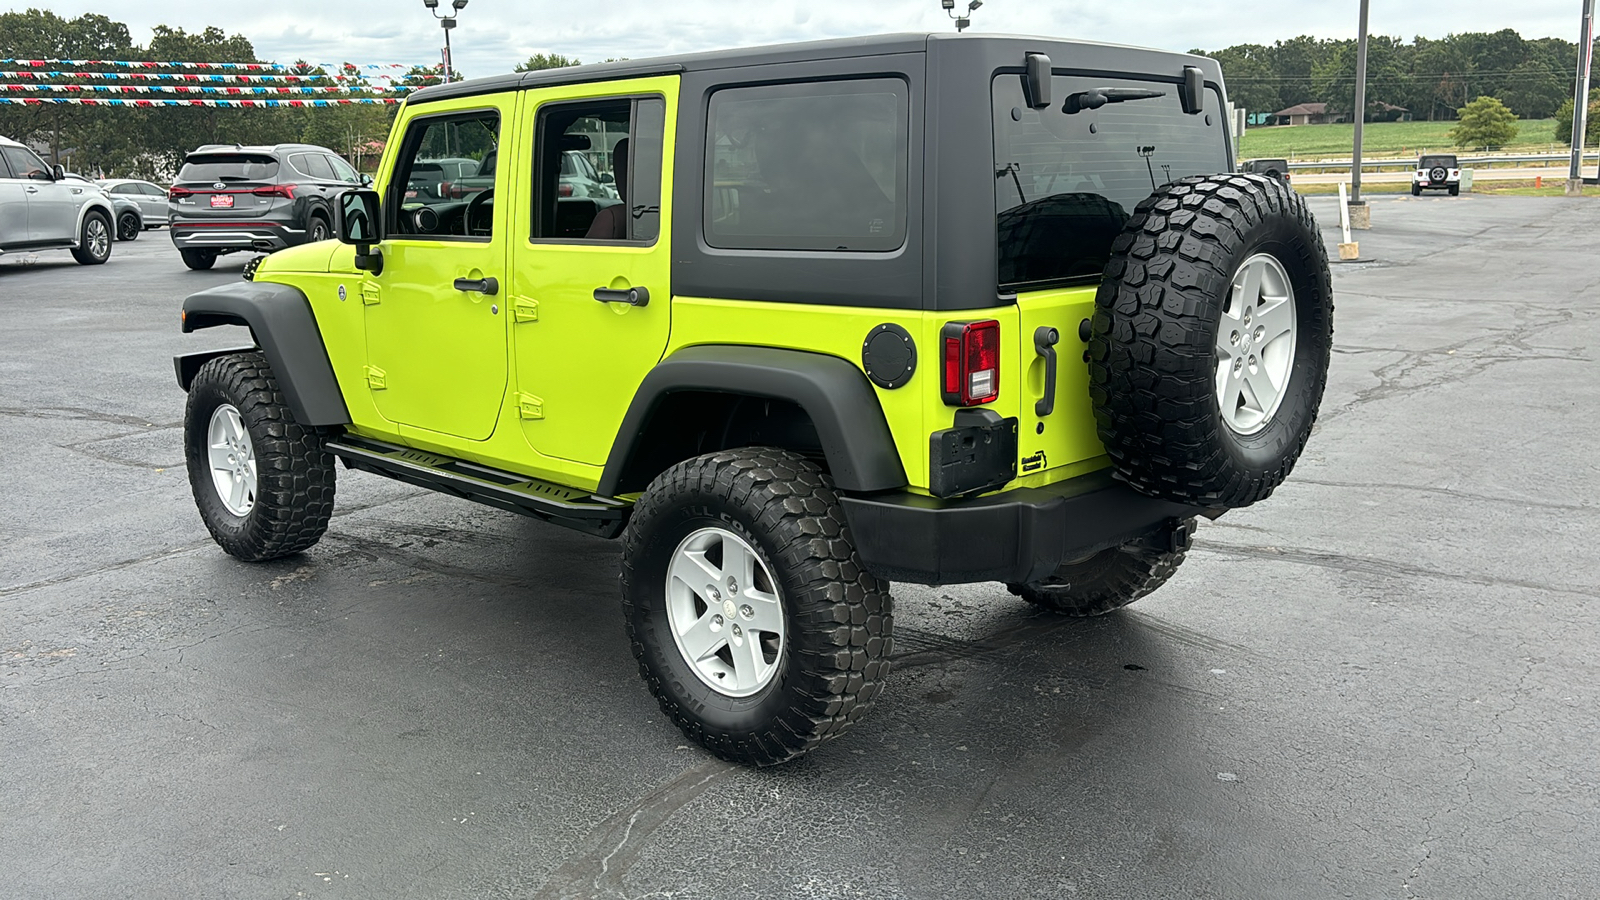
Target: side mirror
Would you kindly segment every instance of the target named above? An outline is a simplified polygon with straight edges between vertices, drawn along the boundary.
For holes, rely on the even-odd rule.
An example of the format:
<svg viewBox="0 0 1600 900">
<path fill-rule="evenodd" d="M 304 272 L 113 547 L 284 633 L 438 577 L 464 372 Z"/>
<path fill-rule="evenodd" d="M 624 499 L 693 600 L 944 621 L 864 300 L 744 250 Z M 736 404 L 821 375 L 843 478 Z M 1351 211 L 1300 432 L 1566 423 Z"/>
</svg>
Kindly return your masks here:
<svg viewBox="0 0 1600 900">
<path fill-rule="evenodd" d="M 344 191 L 337 196 L 335 208 L 335 230 L 339 241 L 356 246 L 357 250 L 355 264 L 357 268 L 379 274 L 382 270 L 382 255 L 373 251 L 373 245 L 382 242 L 385 238 L 380 198 L 376 191 L 364 188 Z"/>
<path fill-rule="evenodd" d="M 371 187 L 374 182 L 370 175 L 364 173 L 360 175 L 360 184 L 364 187 Z"/>
<path fill-rule="evenodd" d="M 602 173 L 600 176 L 600 182 L 609 185 L 615 183 L 615 177 L 610 173 Z"/>
<path fill-rule="evenodd" d="M 51 177 L 53 181 L 61 181 L 65 179 L 66 175 L 64 167 L 60 164 L 51 165 Z"/>
</svg>

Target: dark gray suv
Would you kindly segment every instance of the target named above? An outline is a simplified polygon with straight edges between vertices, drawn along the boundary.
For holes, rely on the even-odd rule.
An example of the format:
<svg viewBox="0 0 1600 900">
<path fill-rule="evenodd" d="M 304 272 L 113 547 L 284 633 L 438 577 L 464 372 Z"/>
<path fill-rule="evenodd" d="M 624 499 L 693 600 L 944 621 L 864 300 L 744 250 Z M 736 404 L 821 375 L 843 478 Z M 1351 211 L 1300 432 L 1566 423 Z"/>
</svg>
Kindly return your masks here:
<svg viewBox="0 0 1600 900">
<path fill-rule="evenodd" d="M 331 238 L 332 198 L 344 190 L 371 182 L 331 150 L 313 145 L 240 146 L 234 145 L 206 145 L 189 154 L 170 192 L 171 237 L 189 269 L 210 269 L 219 255 L 242 250 L 269 252 L 295 245 Z"/>
</svg>

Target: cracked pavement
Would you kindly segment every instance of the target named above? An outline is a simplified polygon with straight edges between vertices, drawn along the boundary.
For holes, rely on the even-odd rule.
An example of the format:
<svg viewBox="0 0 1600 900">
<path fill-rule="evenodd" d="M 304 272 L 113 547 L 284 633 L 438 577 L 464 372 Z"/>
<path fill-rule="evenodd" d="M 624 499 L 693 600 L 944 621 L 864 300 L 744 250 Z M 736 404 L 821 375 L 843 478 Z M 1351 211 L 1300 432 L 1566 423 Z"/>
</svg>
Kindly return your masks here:
<svg viewBox="0 0 1600 900">
<path fill-rule="evenodd" d="M 1599 679 L 1600 461 L 1598 204 L 1580 199 L 1469 196 L 1372 198 L 1375 231 L 1360 234 L 1362 261 L 1336 265 L 1336 349 L 1322 421 L 1294 475 L 1270 502 L 1202 524 L 1192 556 L 1166 588 L 1119 614 L 1082 622 L 1039 615 L 996 585 L 896 587 L 898 668 L 880 705 L 858 729 L 787 768 L 731 768 L 693 749 L 661 716 L 635 673 L 617 608 L 615 545 L 363 474 L 341 471 L 336 518 L 322 544 L 299 557 L 257 567 L 233 562 L 211 543 L 192 506 L 179 443 L 183 398 L 171 375 L 173 353 L 241 342 L 228 328 L 180 335 L 176 307 L 183 294 L 239 277 L 237 256 L 207 274 L 186 271 L 161 231 L 117 247 L 106 267 L 80 268 L 64 253 L 0 256 L 0 897 L 71 898 L 122 896 L 532 898 L 643 897 L 1582 897 L 1600 892 Z M 1311 200 L 1324 227 L 1338 224 L 1333 200 Z"/>
</svg>

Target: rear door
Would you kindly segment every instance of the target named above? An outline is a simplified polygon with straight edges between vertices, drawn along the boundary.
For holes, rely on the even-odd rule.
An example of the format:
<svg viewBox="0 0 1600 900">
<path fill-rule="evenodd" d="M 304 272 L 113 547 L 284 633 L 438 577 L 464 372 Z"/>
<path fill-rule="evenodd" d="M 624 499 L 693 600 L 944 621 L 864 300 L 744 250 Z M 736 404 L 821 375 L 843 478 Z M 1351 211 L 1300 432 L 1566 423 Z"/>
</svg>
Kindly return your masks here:
<svg viewBox="0 0 1600 900">
<path fill-rule="evenodd" d="M 269 188 L 278 181 L 282 167 L 279 160 L 267 154 L 213 153 L 190 156 L 181 170 L 175 186 L 182 187 L 171 209 L 174 215 L 201 222 L 214 221 L 218 223 L 260 218 L 277 202 L 290 203 L 294 201 L 267 193 L 255 194 L 256 188 Z"/>
<path fill-rule="evenodd" d="M 518 385 L 517 407 L 528 443 L 544 455 L 595 465 L 603 464 L 638 385 L 665 352 L 671 319 L 670 250 L 670 190 L 663 187 L 663 172 L 672 172 L 673 146 L 664 136 L 674 132 L 677 111 L 678 77 L 664 77 L 550 88 L 527 92 L 527 118 L 533 123 L 531 204 L 519 204 L 512 270 L 513 348 Z M 561 175 L 567 153 L 582 153 L 591 167 L 616 171 L 620 197 L 579 195 Z"/>
<path fill-rule="evenodd" d="M 396 130 L 401 145 L 383 188 L 389 238 L 379 246 L 384 264 L 381 274 L 367 273 L 363 287 L 368 356 L 368 385 L 380 414 L 397 424 L 473 441 L 488 440 L 495 428 L 508 380 L 506 255 L 513 202 L 502 202 L 516 196 L 515 171 L 507 167 L 493 184 L 465 199 L 443 198 L 408 189 L 413 168 L 421 160 L 458 154 L 485 155 L 512 138 L 517 94 L 498 94 L 423 105 Z"/>
<path fill-rule="evenodd" d="M 992 89 L 1000 291 L 1016 293 L 1020 317 L 1015 344 L 1009 347 L 1024 389 L 1019 414 L 1019 476 L 1092 461 L 1105 453 L 1097 437 L 1088 388 L 1087 346 L 1079 330 L 1093 315 L 1096 289 L 1115 240 L 1138 204 L 1160 186 L 1186 176 L 1230 171 L 1230 160 L 1219 93 L 1207 88 L 1202 113 L 1188 114 L 1183 109 L 1177 84 L 1169 80 L 1055 74 L 1052 85 L 1053 107 L 1036 111 L 1027 104 L 1020 75 L 995 75 Z M 1073 95 L 1107 86 L 1137 90 L 1143 97 L 1067 114 L 1062 102 Z M 1054 330 L 1057 343 L 1035 342 L 1042 331 Z M 1049 382 L 1050 356 L 1055 357 L 1055 383 Z"/>
</svg>

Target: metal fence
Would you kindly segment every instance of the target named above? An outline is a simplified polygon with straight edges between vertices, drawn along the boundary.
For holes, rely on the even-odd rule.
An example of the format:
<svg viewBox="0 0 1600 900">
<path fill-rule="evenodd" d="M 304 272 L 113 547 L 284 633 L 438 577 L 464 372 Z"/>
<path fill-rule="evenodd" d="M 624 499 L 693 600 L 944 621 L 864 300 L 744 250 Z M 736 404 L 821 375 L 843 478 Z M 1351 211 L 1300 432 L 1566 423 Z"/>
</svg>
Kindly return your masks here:
<svg viewBox="0 0 1600 900">
<path fill-rule="evenodd" d="M 1477 156 L 1456 156 L 1461 167 L 1486 165 L 1500 163 L 1531 163 L 1546 162 L 1564 165 L 1570 162 L 1570 153 L 1556 154 L 1533 154 Z M 1353 163 L 1351 159 L 1312 162 L 1292 161 L 1288 163 L 1290 170 L 1335 169 L 1349 169 Z M 1390 167 L 1409 167 L 1415 163 L 1406 157 L 1383 159 L 1363 159 L 1362 170 Z M 1585 151 L 1584 160 L 1590 162 L 1600 160 L 1600 151 Z"/>
</svg>

